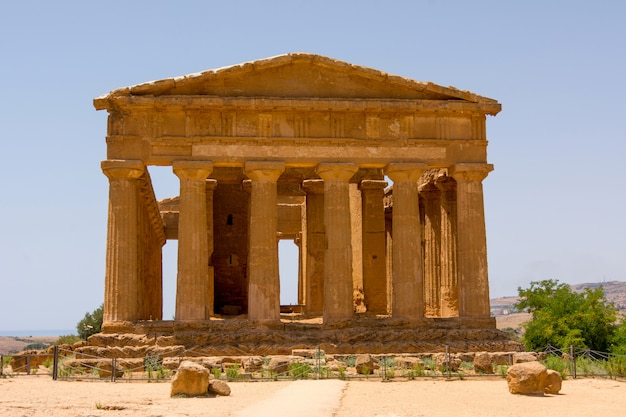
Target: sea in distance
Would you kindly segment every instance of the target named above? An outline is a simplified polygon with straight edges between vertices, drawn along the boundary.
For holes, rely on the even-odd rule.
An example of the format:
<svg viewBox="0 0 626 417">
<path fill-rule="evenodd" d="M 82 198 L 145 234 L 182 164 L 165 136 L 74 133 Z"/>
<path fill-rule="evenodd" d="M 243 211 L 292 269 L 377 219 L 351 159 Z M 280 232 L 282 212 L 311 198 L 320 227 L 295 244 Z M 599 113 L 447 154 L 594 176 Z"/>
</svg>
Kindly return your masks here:
<svg viewBox="0 0 626 417">
<path fill-rule="evenodd" d="M 24 337 L 37 336 L 60 336 L 64 335 L 77 334 L 76 329 L 44 329 L 42 330 L 0 330 L 0 336 Z"/>
</svg>

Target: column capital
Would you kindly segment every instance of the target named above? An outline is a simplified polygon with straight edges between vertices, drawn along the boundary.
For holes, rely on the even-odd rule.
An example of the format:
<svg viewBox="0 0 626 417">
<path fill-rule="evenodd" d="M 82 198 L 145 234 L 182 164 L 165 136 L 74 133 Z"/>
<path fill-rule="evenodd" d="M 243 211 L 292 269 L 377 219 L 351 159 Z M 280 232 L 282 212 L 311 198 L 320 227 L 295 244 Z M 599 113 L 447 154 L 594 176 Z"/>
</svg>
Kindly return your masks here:
<svg viewBox="0 0 626 417">
<path fill-rule="evenodd" d="M 385 167 L 384 172 L 387 175 L 395 182 L 404 181 L 418 181 L 422 174 L 428 167 L 428 165 L 424 163 L 390 163 Z"/>
<path fill-rule="evenodd" d="M 430 182 L 425 184 L 420 187 L 418 187 L 419 195 L 427 199 L 436 199 L 440 197 L 441 192 L 439 188 L 432 182 Z"/>
<path fill-rule="evenodd" d="M 101 168 L 106 176 L 110 179 L 137 179 L 141 177 L 145 171 L 145 167 L 142 161 L 138 160 L 105 160 L 101 162 Z"/>
<path fill-rule="evenodd" d="M 276 182 L 285 169 L 285 163 L 281 161 L 246 161 L 244 167 L 245 174 L 253 181 L 266 182 Z"/>
<path fill-rule="evenodd" d="M 324 181 L 321 179 L 307 179 L 302 181 L 302 186 L 303 190 L 308 194 L 324 194 Z"/>
<path fill-rule="evenodd" d="M 451 191 L 455 189 L 456 184 L 452 177 L 447 175 L 441 175 L 439 176 L 438 176 L 435 182 L 435 186 L 442 192 L 446 192 Z"/>
<path fill-rule="evenodd" d="M 172 167 L 173 171 L 179 178 L 183 179 L 206 179 L 210 175 L 213 170 L 213 166 L 212 161 L 195 161 L 184 160 L 180 161 L 172 161 Z"/>
<path fill-rule="evenodd" d="M 207 179 L 205 183 L 206 185 L 206 189 L 211 191 L 216 189 L 218 184 L 218 181 L 215 179 Z"/>
<path fill-rule="evenodd" d="M 325 180 L 336 180 L 349 181 L 352 177 L 359 169 L 358 165 L 354 163 L 319 163 L 316 169 L 317 174 Z"/>
<path fill-rule="evenodd" d="M 457 181 L 480 181 L 484 180 L 487 176 L 494 168 L 493 164 L 479 163 L 461 163 L 453 165 L 449 170 L 450 175 Z"/>
<path fill-rule="evenodd" d="M 359 189 L 362 190 L 383 190 L 387 187 L 388 183 L 387 181 L 381 180 L 362 180 L 359 184 Z"/>
</svg>

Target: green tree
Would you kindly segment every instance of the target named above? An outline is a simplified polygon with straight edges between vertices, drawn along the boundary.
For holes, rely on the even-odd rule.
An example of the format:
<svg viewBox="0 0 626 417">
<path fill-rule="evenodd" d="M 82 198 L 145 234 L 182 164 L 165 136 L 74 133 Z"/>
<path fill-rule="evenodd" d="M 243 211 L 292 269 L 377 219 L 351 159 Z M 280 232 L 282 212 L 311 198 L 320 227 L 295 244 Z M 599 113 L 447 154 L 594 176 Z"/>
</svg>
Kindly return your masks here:
<svg viewBox="0 0 626 417">
<path fill-rule="evenodd" d="M 82 339 L 86 340 L 90 336 L 97 333 L 101 332 L 101 330 L 103 319 L 103 304 L 91 313 L 86 313 L 83 319 L 79 321 L 76 327 L 78 335 Z"/>
<path fill-rule="evenodd" d="M 587 348 L 600 351 L 608 351 L 612 346 L 616 327 L 616 316 L 617 310 L 613 304 L 606 301 L 603 288 L 587 289 L 581 293 L 574 292 L 569 285 L 561 283 L 556 280 L 545 280 L 531 283 L 530 288 L 525 289 L 517 288 L 520 300 L 515 306 L 518 310 L 526 310 L 532 314 L 532 320 L 527 323 L 523 341 L 528 350 L 541 350 L 549 345 L 564 349 L 572 345 L 578 348 Z"/>
</svg>

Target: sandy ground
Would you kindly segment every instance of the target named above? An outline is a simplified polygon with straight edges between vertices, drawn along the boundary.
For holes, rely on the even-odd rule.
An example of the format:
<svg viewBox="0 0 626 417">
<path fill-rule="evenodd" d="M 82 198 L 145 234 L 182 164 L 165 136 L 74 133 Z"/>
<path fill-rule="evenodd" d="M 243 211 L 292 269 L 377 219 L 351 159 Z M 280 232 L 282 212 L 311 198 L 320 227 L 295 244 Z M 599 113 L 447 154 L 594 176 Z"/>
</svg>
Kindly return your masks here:
<svg viewBox="0 0 626 417">
<path fill-rule="evenodd" d="M 230 384 L 233 393 L 228 397 L 169 398 L 170 383 L 143 383 L 79 382 L 54 381 L 48 376 L 22 376 L 0 379 L 0 417 L 47 417 L 128 416 L 151 417 L 206 416 L 224 416 L 245 417 L 252 416 L 295 417 L 323 416 L 344 417 L 397 417 L 420 416 L 436 417 L 491 416 L 527 416 L 548 415 L 552 417 L 622 416 L 626 409 L 626 383 L 600 379 L 565 380 L 560 395 L 524 396 L 509 394 L 505 379 L 473 380 L 420 380 L 400 382 L 322 380 L 318 381 L 240 382 Z"/>
</svg>

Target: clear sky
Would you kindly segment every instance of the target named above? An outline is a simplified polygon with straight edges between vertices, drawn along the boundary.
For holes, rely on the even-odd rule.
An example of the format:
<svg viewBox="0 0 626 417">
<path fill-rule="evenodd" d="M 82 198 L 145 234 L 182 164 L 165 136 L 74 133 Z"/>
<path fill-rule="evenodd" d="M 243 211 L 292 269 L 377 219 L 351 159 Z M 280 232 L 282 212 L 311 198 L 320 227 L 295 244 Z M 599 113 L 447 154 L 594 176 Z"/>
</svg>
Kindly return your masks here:
<svg viewBox="0 0 626 417">
<path fill-rule="evenodd" d="M 487 121 L 489 160 L 496 168 L 484 182 L 491 296 L 515 295 L 518 286 L 527 286 L 531 280 L 554 279 L 569 283 L 626 280 L 626 195 L 624 191 L 626 146 L 626 1 L 606 1 L 366 1 L 184 1 L 21 1 L 0 2 L 0 237 L 0 332 L 21 329 L 72 329 L 85 313 L 103 301 L 108 183 L 99 166 L 105 157 L 106 111 L 95 112 L 91 99 L 120 87 L 212 69 L 291 52 L 314 53 L 408 77 L 470 91 L 500 101 L 504 110 Z M 176 246 L 170 242 L 165 246 L 165 319 L 173 315 Z M 158 199 L 178 194 L 178 181 L 169 169 L 151 170 Z M 281 250 L 281 259 L 296 257 Z"/>
</svg>

